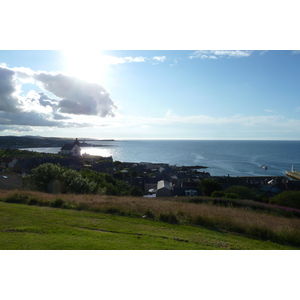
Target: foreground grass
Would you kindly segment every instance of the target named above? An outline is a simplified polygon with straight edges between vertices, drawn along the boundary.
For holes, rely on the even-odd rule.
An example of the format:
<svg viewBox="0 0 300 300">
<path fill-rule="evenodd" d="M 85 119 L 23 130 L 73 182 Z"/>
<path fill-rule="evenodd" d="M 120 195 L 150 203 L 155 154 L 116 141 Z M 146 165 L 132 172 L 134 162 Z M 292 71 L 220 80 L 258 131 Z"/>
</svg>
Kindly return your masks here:
<svg viewBox="0 0 300 300">
<path fill-rule="evenodd" d="M 263 241 L 226 232 L 211 230 L 197 226 L 170 224 L 142 218 L 137 218 L 76 210 L 24 205 L 0 202 L 0 249 L 14 250 L 12 249 L 25 250 L 46 249 L 51 250 L 59 249 L 63 250 L 80 249 L 104 249 L 108 250 L 119 249 L 208 249 L 298 249 L 293 247 L 280 245 L 269 241 Z"/>
</svg>

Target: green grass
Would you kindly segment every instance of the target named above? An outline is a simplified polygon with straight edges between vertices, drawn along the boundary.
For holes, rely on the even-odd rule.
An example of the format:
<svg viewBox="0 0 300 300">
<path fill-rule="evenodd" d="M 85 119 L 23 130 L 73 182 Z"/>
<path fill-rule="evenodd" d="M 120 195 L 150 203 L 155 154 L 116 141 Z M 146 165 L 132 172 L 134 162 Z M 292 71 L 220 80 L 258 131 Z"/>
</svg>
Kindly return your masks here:
<svg viewBox="0 0 300 300">
<path fill-rule="evenodd" d="M 121 249 L 208 249 L 298 249 L 293 247 L 286 246 L 267 241 L 263 241 L 223 231 L 210 230 L 199 226 L 171 224 L 145 218 L 113 215 L 86 211 L 26 205 L 2 202 L 0 200 L 0 249 L 14 250 L 59 249 L 69 250 L 74 249 L 104 249 L 108 250 Z"/>
</svg>

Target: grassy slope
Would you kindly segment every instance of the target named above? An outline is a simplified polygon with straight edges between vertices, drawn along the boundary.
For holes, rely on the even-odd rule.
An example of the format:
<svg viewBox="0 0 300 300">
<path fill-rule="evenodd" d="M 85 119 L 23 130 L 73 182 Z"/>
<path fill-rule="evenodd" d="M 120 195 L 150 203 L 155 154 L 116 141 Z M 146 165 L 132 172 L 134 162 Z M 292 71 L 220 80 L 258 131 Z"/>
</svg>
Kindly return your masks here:
<svg viewBox="0 0 300 300">
<path fill-rule="evenodd" d="M 105 249 L 109 250 L 116 249 L 298 249 L 292 247 L 284 246 L 267 241 L 263 241 L 225 232 L 221 232 L 205 229 L 197 226 L 173 225 L 151 220 L 82 211 L 49 208 L 49 207 L 30 206 L 0 202 L 0 249 Z"/>
</svg>

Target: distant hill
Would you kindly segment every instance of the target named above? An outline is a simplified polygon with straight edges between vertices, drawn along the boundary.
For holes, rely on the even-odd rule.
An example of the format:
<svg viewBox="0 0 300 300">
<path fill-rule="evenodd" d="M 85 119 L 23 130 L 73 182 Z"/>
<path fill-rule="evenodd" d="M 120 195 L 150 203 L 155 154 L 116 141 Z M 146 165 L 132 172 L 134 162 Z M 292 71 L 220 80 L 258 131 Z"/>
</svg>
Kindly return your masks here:
<svg viewBox="0 0 300 300">
<path fill-rule="evenodd" d="M 30 136 L 26 135 L 28 136 L 0 136 L 0 148 L 4 149 L 9 148 L 28 148 L 51 147 L 61 147 L 65 144 L 74 142 L 74 138 L 66 138 L 50 137 L 34 136 Z M 114 141 L 113 139 L 107 140 L 102 140 L 87 138 L 78 138 L 81 142 L 94 141 Z"/>
</svg>

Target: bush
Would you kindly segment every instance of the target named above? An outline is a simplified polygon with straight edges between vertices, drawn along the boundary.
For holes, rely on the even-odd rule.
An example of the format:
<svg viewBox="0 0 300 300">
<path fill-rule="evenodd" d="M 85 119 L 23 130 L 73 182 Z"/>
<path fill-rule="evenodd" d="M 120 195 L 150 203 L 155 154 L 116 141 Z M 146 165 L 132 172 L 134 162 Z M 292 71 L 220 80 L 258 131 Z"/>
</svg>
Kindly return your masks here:
<svg viewBox="0 0 300 300">
<path fill-rule="evenodd" d="M 298 191 L 285 191 L 271 198 L 270 199 L 270 203 L 273 204 L 281 206 L 289 207 L 293 208 L 300 209 L 300 192 Z"/>
<path fill-rule="evenodd" d="M 51 206 L 56 208 L 60 208 L 64 207 L 65 203 L 65 202 L 64 200 L 60 198 L 56 198 L 53 202 Z"/>
<path fill-rule="evenodd" d="M 143 196 L 143 191 L 138 188 L 139 187 L 133 186 L 131 190 L 130 191 L 130 195 L 132 196 L 139 197 Z"/>
<path fill-rule="evenodd" d="M 233 199 L 242 199 L 238 194 L 234 193 L 226 193 L 225 196 L 226 198 Z"/>
<path fill-rule="evenodd" d="M 225 197 L 225 193 L 222 191 L 214 191 L 211 195 L 211 197 L 222 198 L 220 197 Z"/>
<path fill-rule="evenodd" d="M 188 203 L 202 204 L 200 203 L 207 203 L 207 200 L 199 198 L 187 198 L 189 199 L 180 200 Z"/>
<path fill-rule="evenodd" d="M 30 205 L 38 205 L 39 201 L 40 200 L 35 197 L 31 197 L 31 199 L 30 197 L 27 204 Z"/>
<path fill-rule="evenodd" d="M 148 209 L 145 213 L 146 217 L 149 218 L 154 219 L 155 217 L 154 211 L 153 213 L 152 211 Z"/>
<path fill-rule="evenodd" d="M 36 187 L 36 189 L 42 192 L 46 192 L 55 193 L 59 192 L 66 193 L 73 193 L 80 194 L 95 193 L 97 185 L 94 182 L 82 177 L 83 176 L 76 171 L 62 167 L 59 165 L 55 165 L 50 163 L 46 163 L 32 170 L 32 174 L 28 176 L 28 183 Z"/>
<path fill-rule="evenodd" d="M 226 207 L 230 206 L 230 202 L 228 200 L 222 199 L 214 199 L 212 204 L 215 205 Z"/>
<path fill-rule="evenodd" d="M 11 203 L 23 203 L 27 204 L 28 202 L 29 196 L 25 194 L 19 193 L 15 193 L 15 194 L 8 196 L 5 200 L 6 202 Z"/>
<path fill-rule="evenodd" d="M 203 195 L 207 196 L 211 196 L 214 191 L 221 191 L 222 189 L 222 185 L 218 182 L 211 179 L 206 179 L 202 181 L 201 181 L 199 185 L 199 187 L 201 190 L 203 194 Z"/>
<path fill-rule="evenodd" d="M 174 214 L 170 212 L 171 213 L 161 213 L 159 216 L 159 220 L 166 223 L 174 224 L 178 224 L 179 222 L 177 218 Z"/>
<path fill-rule="evenodd" d="M 110 175 L 109 174 L 101 173 L 88 169 L 84 168 L 79 172 L 82 176 L 90 181 L 93 181 L 96 185 L 96 189 L 100 194 L 107 195 L 121 196 L 125 196 L 130 194 L 129 186 L 123 181 L 117 180 Z"/>
<path fill-rule="evenodd" d="M 242 186 L 232 186 L 228 188 L 223 192 L 232 194 L 233 193 L 238 195 L 240 197 L 238 198 L 231 198 L 234 199 L 241 199 L 256 200 L 257 198 L 257 197 L 256 193 L 252 189 Z"/>
</svg>

